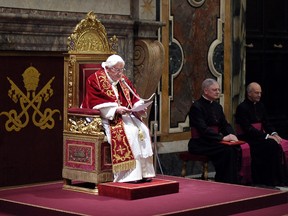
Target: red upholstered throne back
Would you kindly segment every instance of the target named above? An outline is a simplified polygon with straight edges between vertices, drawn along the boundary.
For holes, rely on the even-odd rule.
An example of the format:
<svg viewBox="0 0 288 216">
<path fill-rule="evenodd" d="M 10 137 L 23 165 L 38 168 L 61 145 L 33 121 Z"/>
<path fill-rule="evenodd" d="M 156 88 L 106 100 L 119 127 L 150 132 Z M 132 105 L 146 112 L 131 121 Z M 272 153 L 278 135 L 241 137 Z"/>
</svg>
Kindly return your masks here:
<svg viewBox="0 0 288 216">
<path fill-rule="evenodd" d="M 79 108 L 85 96 L 86 92 L 86 81 L 89 76 L 94 73 L 100 69 L 101 69 L 101 65 L 100 63 L 98 64 L 86 63 L 88 64 L 80 64 L 79 69 L 79 104 Z"/>
</svg>

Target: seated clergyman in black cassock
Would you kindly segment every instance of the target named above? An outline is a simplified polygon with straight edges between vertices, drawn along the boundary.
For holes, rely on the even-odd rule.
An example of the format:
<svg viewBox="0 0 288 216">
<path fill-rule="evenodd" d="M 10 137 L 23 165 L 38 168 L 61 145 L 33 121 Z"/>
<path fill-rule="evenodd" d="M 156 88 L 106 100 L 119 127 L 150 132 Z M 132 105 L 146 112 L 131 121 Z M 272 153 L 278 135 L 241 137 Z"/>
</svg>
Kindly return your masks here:
<svg viewBox="0 0 288 216">
<path fill-rule="evenodd" d="M 216 172 L 215 181 L 230 183 L 239 183 L 239 173 L 241 158 L 241 148 L 237 145 L 225 145 L 220 142 L 223 141 L 238 141 L 233 128 L 227 121 L 224 114 L 222 106 L 217 101 L 220 96 L 220 88 L 218 82 L 213 79 L 205 79 L 202 84 L 202 94 L 201 98 L 194 102 L 194 103 L 191 107 L 189 114 L 190 124 L 191 130 L 194 132 L 189 142 L 188 147 L 190 153 L 205 155 L 209 157 L 213 164 Z"/>
<path fill-rule="evenodd" d="M 260 101 L 262 92 L 261 86 L 257 82 L 252 82 L 247 86 L 246 95 L 246 99 L 237 107 L 235 117 L 236 124 L 240 126 L 242 133 L 238 136 L 250 145 L 252 181 L 256 185 L 278 186 L 287 185 L 287 170 L 286 159 L 281 145 L 287 145 L 282 147 L 287 147 L 288 143 L 279 136 L 268 120 L 264 104 Z"/>
</svg>

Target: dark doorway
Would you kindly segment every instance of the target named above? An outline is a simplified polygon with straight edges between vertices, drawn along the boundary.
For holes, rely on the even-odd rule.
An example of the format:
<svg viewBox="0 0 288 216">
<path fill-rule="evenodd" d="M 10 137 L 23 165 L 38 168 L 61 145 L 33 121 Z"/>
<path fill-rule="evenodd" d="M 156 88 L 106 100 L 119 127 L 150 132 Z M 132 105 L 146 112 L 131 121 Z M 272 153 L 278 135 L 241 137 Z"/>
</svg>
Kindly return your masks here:
<svg viewBox="0 0 288 216">
<path fill-rule="evenodd" d="M 288 0 L 276 0 L 272 1 L 268 0 L 247 0 L 246 33 L 246 42 L 247 46 L 246 53 L 246 82 L 247 84 L 253 81 L 258 82 L 262 87 L 263 94 L 262 99 L 267 109 L 270 120 L 274 125 L 282 137 L 288 138 L 288 89 L 287 91 L 288 83 Z"/>
</svg>

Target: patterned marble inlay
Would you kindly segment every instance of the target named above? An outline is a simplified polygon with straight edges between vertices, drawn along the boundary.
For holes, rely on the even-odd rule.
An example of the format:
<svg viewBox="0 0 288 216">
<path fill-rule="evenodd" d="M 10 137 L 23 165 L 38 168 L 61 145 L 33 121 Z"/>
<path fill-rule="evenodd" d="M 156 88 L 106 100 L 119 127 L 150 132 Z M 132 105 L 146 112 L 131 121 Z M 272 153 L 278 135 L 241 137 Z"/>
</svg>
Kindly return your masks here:
<svg viewBox="0 0 288 216">
<path fill-rule="evenodd" d="M 220 0 L 205 0 L 205 3 L 198 7 L 194 7 L 187 1 L 171 1 L 171 16 L 173 13 L 173 37 L 177 39 L 183 48 L 184 62 L 181 71 L 173 81 L 173 100 L 170 105 L 170 128 L 172 129 L 179 126 L 180 123 L 184 123 L 193 100 L 198 99 L 201 95 L 201 84 L 204 79 L 209 77 L 213 78 L 215 76 L 211 72 L 208 65 L 208 55 L 210 46 L 217 37 L 217 22 L 220 16 Z M 222 52 L 217 50 L 216 61 L 217 61 L 221 58 L 217 54 Z M 221 63 L 215 65 L 221 68 Z"/>
<path fill-rule="evenodd" d="M 182 54 L 180 44 L 176 43 L 177 42 L 172 41 L 171 45 L 169 47 L 169 63 L 170 61 L 169 67 L 169 71 L 170 75 L 175 74 L 181 69 L 183 58 L 183 52 Z"/>
<path fill-rule="evenodd" d="M 151 20 L 155 20 L 156 18 L 156 0 L 141 0 L 139 6 L 139 17 L 140 19 Z"/>
<path fill-rule="evenodd" d="M 214 50 L 213 57 L 213 63 L 214 67 L 218 73 L 224 74 L 224 47 L 223 43 L 221 43 L 217 45 Z"/>
<path fill-rule="evenodd" d="M 200 7 L 204 4 L 205 0 L 187 0 L 189 3 L 190 4 L 194 7 Z"/>
</svg>

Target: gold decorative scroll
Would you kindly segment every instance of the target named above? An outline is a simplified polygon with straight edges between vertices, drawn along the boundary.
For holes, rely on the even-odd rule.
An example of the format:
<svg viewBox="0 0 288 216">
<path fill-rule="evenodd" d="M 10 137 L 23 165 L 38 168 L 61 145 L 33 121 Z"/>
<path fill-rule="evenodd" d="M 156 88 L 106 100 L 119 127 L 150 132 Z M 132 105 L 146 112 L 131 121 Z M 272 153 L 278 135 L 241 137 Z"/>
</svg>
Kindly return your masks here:
<svg viewBox="0 0 288 216">
<path fill-rule="evenodd" d="M 68 125 L 67 123 L 68 128 L 68 132 L 69 131 L 76 133 L 86 134 L 95 135 L 104 135 L 104 130 L 102 126 L 102 122 L 100 117 L 80 116 L 75 115 L 71 115 L 68 119 Z"/>
<path fill-rule="evenodd" d="M 68 46 L 68 53 L 98 53 L 105 54 L 103 53 L 111 54 L 117 52 L 113 48 L 117 48 L 116 44 L 117 42 L 116 36 L 110 39 L 110 43 L 108 42 L 107 37 L 107 33 L 105 28 L 102 24 L 97 18 L 97 17 L 93 11 L 90 11 L 87 15 L 85 19 L 81 20 L 76 26 L 72 34 L 68 38 L 67 44 Z"/>
</svg>

